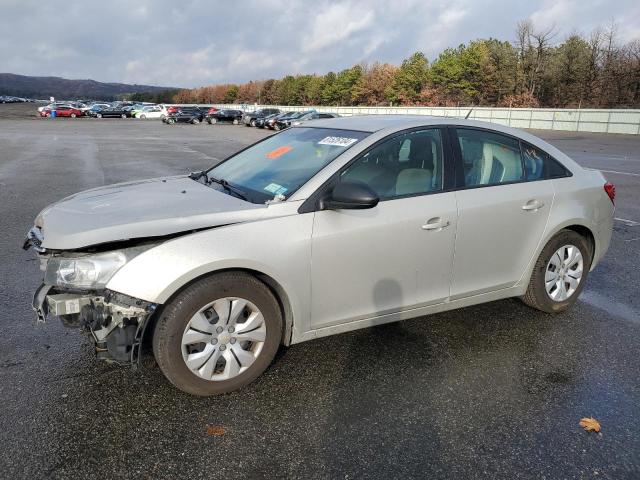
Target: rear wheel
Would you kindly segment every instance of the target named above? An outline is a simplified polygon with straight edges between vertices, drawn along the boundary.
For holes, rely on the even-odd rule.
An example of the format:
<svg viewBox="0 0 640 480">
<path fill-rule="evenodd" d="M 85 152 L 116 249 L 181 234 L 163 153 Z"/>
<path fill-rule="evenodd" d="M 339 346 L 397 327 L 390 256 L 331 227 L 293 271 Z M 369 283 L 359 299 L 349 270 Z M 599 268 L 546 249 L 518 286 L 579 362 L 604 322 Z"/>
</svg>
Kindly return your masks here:
<svg viewBox="0 0 640 480">
<path fill-rule="evenodd" d="M 275 129 L 273 130 L 279 131 L 281 129 L 279 125 L 277 124 L 278 123 L 274 124 L 273 128 Z"/>
<path fill-rule="evenodd" d="M 250 121 L 250 125 L 251 127 L 255 127 L 256 125 L 256 120 L 254 119 Z"/>
<path fill-rule="evenodd" d="M 164 309 L 155 328 L 153 338 L 153 351 L 160 369 L 173 385 L 188 393 L 204 396 L 226 393 L 247 385 L 260 375 L 271 363 L 279 347 L 282 330 L 282 318 L 277 300 L 266 286 L 254 277 L 241 272 L 225 272 L 208 277 L 193 284 L 176 296 Z"/>
<path fill-rule="evenodd" d="M 213 124 L 217 123 L 217 119 L 215 118 L 210 118 L 209 121 L 209 123 L 213 125 Z"/>
<path fill-rule="evenodd" d="M 96 116 L 98 118 L 102 118 L 102 114 L 101 113 L 97 113 Z"/>
<path fill-rule="evenodd" d="M 125 114 L 121 114 L 121 118 L 125 119 L 126 117 L 127 119 L 127 115 Z"/>
<path fill-rule="evenodd" d="M 542 251 L 534 267 L 527 291 L 522 299 L 524 303 L 532 307 L 548 313 L 552 313 L 564 311 L 574 304 L 584 287 L 592 261 L 591 249 L 586 239 L 581 235 L 571 230 L 562 230 L 548 242 Z"/>
<path fill-rule="evenodd" d="M 196 125 L 200 123 L 198 119 L 196 118 L 195 118 L 191 120 L 191 123 L 194 125 Z"/>
<path fill-rule="evenodd" d="M 141 119 L 145 119 L 147 118 L 146 115 L 142 114 L 139 118 Z"/>
<path fill-rule="evenodd" d="M 75 113 L 71 113 L 70 117 L 72 118 L 76 118 L 76 114 Z"/>
<path fill-rule="evenodd" d="M 175 121 L 173 118 L 169 118 L 166 123 L 172 125 L 176 122 Z"/>
<path fill-rule="evenodd" d="M 238 125 L 239 123 L 239 121 L 236 117 L 236 119 L 234 119 L 232 123 L 234 124 L 232 125 Z"/>
</svg>

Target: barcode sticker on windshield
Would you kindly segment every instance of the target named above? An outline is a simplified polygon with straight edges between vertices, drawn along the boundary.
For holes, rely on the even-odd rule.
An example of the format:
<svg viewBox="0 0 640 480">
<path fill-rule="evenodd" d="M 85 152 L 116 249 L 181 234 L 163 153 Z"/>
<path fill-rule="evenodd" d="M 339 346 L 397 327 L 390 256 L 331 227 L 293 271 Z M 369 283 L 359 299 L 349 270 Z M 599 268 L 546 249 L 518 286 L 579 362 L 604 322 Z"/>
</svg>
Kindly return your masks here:
<svg viewBox="0 0 640 480">
<path fill-rule="evenodd" d="M 343 137 L 336 137 L 330 136 L 325 138 L 318 142 L 319 145 L 328 145 L 335 146 L 346 147 L 356 142 L 358 139 Z"/>
</svg>

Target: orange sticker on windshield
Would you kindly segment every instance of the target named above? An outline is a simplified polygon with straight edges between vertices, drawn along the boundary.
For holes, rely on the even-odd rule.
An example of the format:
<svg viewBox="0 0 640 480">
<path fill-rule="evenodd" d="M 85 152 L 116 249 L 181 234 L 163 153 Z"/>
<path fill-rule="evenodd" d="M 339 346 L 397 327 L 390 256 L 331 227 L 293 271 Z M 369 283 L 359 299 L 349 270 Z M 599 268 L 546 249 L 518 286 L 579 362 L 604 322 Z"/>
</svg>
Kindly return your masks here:
<svg viewBox="0 0 640 480">
<path fill-rule="evenodd" d="M 267 159 L 275 159 L 292 150 L 293 148 L 290 146 L 281 146 L 266 154 Z"/>
</svg>

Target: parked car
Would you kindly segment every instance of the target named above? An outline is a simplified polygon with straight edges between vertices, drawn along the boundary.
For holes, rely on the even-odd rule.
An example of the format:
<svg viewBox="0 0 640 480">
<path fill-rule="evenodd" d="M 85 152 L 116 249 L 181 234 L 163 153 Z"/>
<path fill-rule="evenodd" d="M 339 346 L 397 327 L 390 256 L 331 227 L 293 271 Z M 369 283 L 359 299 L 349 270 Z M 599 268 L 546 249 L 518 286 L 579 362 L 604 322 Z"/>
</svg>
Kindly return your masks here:
<svg viewBox="0 0 640 480">
<path fill-rule="evenodd" d="M 288 111 L 290 112 L 284 112 L 277 114 L 273 114 L 268 117 L 266 117 L 264 123 L 264 127 L 271 129 L 276 129 L 275 126 L 276 123 L 279 119 L 287 117 L 298 114 L 298 112 Z"/>
<path fill-rule="evenodd" d="M 155 105 L 151 106 L 145 106 L 141 108 L 135 110 L 134 114 L 135 118 L 144 119 L 151 119 L 164 118 L 167 116 L 166 109 L 159 105 Z"/>
<path fill-rule="evenodd" d="M 137 364 L 145 331 L 152 335 L 153 351 L 161 371 L 177 388 L 196 395 L 220 394 L 240 388 L 257 378 L 269 366 L 281 344 L 288 345 L 334 334 L 511 297 L 547 313 L 562 313 L 576 302 L 589 276 L 609 247 L 613 228 L 615 189 L 599 171 L 583 168 L 555 147 L 529 133 L 497 124 L 452 118 L 374 115 L 322 120 L 293 127 L 258 142 L 205 171 L 97 188 L 71 196 L 45 208 L 36 218 L 23 246 L 36 249 L 45 277 L 32 302 L 39 321 L 57 315 L 67 327 L 81 328 L 95 344 L 100 359 Z"/>
<path fill-rule="evenodd" d="M 69 102 L 55 102 L 44 105 L 43 105 L 37 108 L 38 113 L 41 113 L 43 110 L 48 109 L 50 110 L 55 107 L 62 106 L 70 106 Z"/>
<path fill-rule="evenodd" d="M 88 112 L 89 116 L 97 118 L 114 118 L 118 117 L 123 118 L 127 118 L 127 111 L 123 107 L 117 106 L 112 106 L 108 107 L 92 107 Z"/>
<path fill-rule="evenodd" d="M 43 117 L 51 117 L 51 111 L 55 109 L 56 117 L 68 117 L 73 118 L 80 117 L 84 114 L 80 109 L 76 108 L 66 105 L 62 105 L 51 108 L 46 108 L 41 111 L 40 114 Z"/>
<path fill-rule="evenodd" d="M 280 113 L 280 110 L 275 108 L 264 108 L 252 112 L 248 112 L 243 115 L 243 123 L 247 126 L 255 127 L 258 118 L 265 117 L 269 115 L 274 114 Z"/>
<path fill-rule="evenodd" d="M 272 114 L 265 117 L 258 117 L 256 120 L 256 124 L 254 125 L 258 128 L 265 128 L 267 121 L 268 121 L 276 117 L 279 114 Z"/>
<path fill-rule="evenodd" d="M 281 130 L 287 128 L 291 126 L 292 122 L 307 115 L 316 112 L 313 110 L 308 110 L 310 111 L 295 112 L 289 115 L 280 118 L 274 122 L 273 127 L 276 130 Z"/>
<path fill-rule="evenodd" d="M 242 121 L 243 112 L 239 110 L 226 109 L 222 109 L 212 113 L 207 112 L 204 118 L 208 124 L 213 124 L 221 122 L 224 123 L 231 123 L 237 125 Z"/>
<path fill-rule="evenodd" d="M 165 118 L 162 121 L 168 124 L 182 123 L 186 123 L 197 124 L 203 121 L 204 117 L 204 112 L 197 107 L 182 107 L 177 110 L 177 112 L 171 113 Z"/>
</svg>

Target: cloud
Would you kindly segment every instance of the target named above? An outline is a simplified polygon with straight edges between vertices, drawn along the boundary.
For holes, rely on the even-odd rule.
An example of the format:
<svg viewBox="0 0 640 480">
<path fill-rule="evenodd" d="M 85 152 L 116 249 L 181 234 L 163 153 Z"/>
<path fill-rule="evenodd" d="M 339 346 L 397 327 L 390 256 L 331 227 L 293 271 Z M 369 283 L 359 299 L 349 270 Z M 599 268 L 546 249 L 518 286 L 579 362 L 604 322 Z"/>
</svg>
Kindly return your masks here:
<svg viewBox="0 0 640 480">
<path fill-rule="evenodd" d="M 367 11 L 362 7 L 344 3 L 330 6 L 326 11 L 319 13 L 316 17 L 310 34 L 306 36 L 303 46 L 303 52 L 313 52 L 334 45 L 347 39 L 353 34 L 363 30 L 372 25 L 375 16 L 373 11 Z"/>
<path fill-rule="evenodd" d="M 599 25 L 606 27 L 612 19 L 617 23 L 619 41 L 629 41 L 640 36 L 640 7 L 635 0 L 543 0 L 524 2 L 504 0 L 293 0 L 285 2 L 202 0 L 138 0 L 133 4 L 128 0 L 3 0 L 0 16 L 0 69 L 5 72 L 33 75 L 55 75 L 70 78 L 92 78 L 98 80 L 186 87 L 280 77 L 290 73 L 323 73 L 341 70 L 361 61 L 398 63 L 416 51 L 423 51 L 431 61 L 444 49 L 478 38 L 491 37 L 513 41 L 516 23 L 529 17 L 539 28 L 554 23 L 558 31 L 557 42 L 575 30 L 587 33 Z"/>
</svg>

